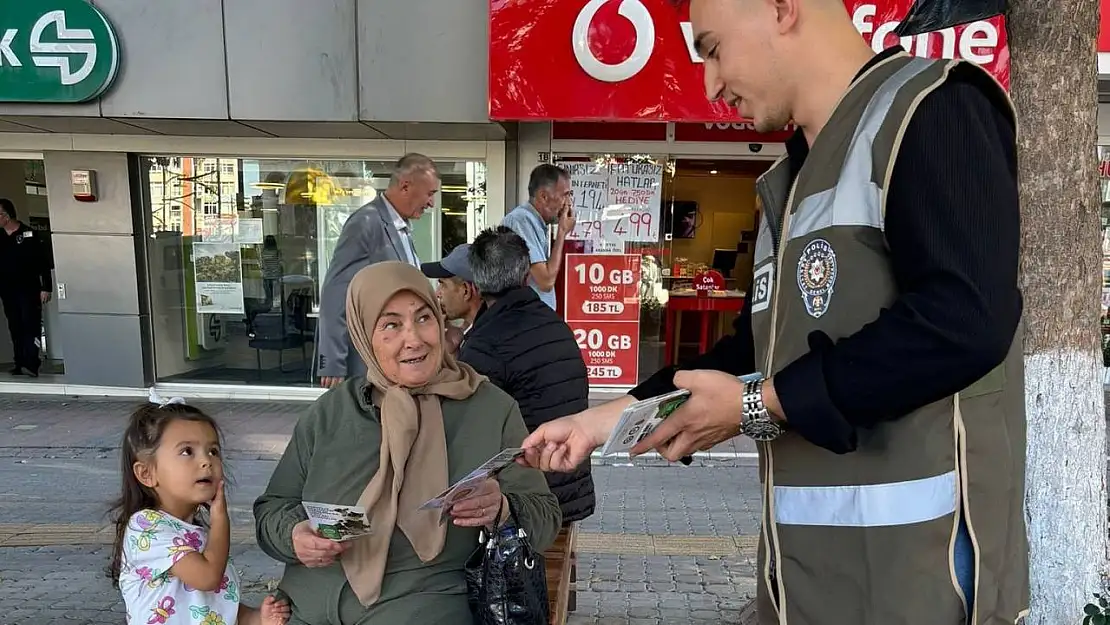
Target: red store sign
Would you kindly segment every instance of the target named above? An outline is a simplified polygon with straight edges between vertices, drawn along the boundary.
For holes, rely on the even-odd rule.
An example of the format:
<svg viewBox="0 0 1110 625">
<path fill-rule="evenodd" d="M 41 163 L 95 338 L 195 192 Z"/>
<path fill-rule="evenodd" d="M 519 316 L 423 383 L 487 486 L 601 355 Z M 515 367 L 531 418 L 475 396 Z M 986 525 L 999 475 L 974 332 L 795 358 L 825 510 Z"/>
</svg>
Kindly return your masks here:
<svg viewBox="0 0 1110 625">
<path fill-rule="evenodd" d="M 721 291 L 725 289 L 725 280 L 721 273 L 715 270 L 709 270 L 705 272 L 696 274 L 694 280 L 694 286 L 698 297 L 708 297 L 715 291 Z"/>
<path fill-rule="evenodd" d="M 1100 0 L 1100 27 L 1097 46 L 1098 53 L 1110 53 L 1110 0 Z"/>
<path fill-rule="evenodd" d="M 687 4 L 663 0 L 490 0 L 489 92 L 491 120 L 714 122 L 741 121 L 735 110 L 720 102 L 708 102 L 704 95 L 702 61 L 693 49 Z M 1003 18 L 997 17 L 934 33 L 902 38 L 900 43 L 912 54 L 929 57 L 963 58 L 981 64 L 1008 87 L 1010 58 Z M 907 13 L 913 0 L 844 0 L 857 29 L 877 52 L 899 42 L 892 32 Z"/>
<path fill-rule="evenodd" d="M 769 133 L 761 133 L 756 130 L 753 122 L 747 121 L 735 122 L 677 123 L 674 126 L 674 140 L 681 142 L 688 141 L 711 142 L 730 142 L 737 143 L 750 142 L 759 143 L 784 142 L 795 132 L 796 128 L 792 123 L 786 130 Z"/>
<path fill-rule="evenodd" d="M 590 384 L 628 386 L 637 384 L 639 352 L 639 323 L 640 313 L 639 290 L 641 279 L 641 256 L 618 254 L 566 254 L 565 259 L 565 281 L 564 316 L 574 335 L 587 367 Z"/>
</svg>

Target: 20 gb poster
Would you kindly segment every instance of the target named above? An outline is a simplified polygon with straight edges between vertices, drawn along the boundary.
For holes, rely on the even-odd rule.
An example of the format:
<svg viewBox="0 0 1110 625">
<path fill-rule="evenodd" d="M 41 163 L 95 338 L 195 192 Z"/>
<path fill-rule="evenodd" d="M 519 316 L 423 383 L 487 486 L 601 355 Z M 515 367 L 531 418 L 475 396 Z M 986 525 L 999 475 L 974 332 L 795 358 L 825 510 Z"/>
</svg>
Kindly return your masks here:
<svg viewBox="0 0 1110 625">
<path fill-rule="evenodd" d="M 566 321 L 571 328 L 588 370 L 589 381 L 592 386 L 632 386 L 638 382 L 641 256 L 633 254 L 567 254 L 564 261 L 566 286 L 564 313 Z"/>
</svg>

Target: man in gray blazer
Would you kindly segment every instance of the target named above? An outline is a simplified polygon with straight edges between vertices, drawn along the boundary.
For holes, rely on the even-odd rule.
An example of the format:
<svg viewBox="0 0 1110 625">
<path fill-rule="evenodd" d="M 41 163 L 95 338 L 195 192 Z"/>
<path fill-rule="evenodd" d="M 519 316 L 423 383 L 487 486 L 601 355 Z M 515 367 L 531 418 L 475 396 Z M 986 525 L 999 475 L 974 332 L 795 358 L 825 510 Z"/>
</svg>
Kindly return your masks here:
<svg viewBox="0 0 1110 625">
<path fill-rule="evenodd" d="M 385 261 L 403 261 L 421 267 L 412 238 L 411 220 L 419 219 L 427 209 L 433 207 L 440 185 L 439 175 L 433 161 L 424 155 L 412 153 L 403 157 L 397 162 L 387 189 L 350 216 L 343 227 L 322 287 L 317 333 L 317 373 L 322 387 L 329 388 L 336 386 L 346 378 L 365 375 L 366 368 L 358 353 L 351 347 L 346 322 L 346 297 L 349 284 L 356 273 L 366 266 Z"/>
</svg>

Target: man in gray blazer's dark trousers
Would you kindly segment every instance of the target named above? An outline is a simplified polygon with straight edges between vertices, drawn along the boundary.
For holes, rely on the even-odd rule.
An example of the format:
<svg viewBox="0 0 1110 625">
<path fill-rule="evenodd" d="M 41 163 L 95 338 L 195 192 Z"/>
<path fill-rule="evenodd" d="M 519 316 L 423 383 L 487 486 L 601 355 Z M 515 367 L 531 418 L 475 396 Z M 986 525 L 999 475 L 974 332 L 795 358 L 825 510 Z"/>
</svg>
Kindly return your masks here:
<svg viewBox="0 0 1110 625">
<path fill-rule="evenodd" d="M 410 220 L 419 219 L 427 209 L 434 206 L 440 183 L 438 172 L 431 158 L 416 153 L 403 156 L 396 165 L 388 188 L 373 200 L 353 213 L 344 224 L 322 287 L 317 333 L 317 372 L 322 388 L 334 387 L 346 378 L 365 375 L 366 368 L 357 351 L 351 347 L 346 322 L 346 297 L 349 284 L 356 273 L 366 266 L 385 261 L 402 261 L 420 267 L 411 232 Z"/>
</svg>

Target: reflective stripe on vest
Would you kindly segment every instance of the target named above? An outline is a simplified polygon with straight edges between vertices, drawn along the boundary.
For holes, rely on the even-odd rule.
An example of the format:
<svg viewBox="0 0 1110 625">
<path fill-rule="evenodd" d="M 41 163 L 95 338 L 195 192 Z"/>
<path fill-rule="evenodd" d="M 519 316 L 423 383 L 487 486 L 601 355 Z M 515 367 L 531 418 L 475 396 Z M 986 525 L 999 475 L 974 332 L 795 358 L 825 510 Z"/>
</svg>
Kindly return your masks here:
<svg viewBox="0 0 1110 625">
<path fill-rule="evenodd" d="M 852 226 L 882 229 L 881 190 L 872 180 L 873 140 L 887 116 L 898 92 L 905 84 L 931 66 L 933 61 L 915 57 L 882 84 L 867 106 L 860 120 L 840 172 L 836 186 L 806 197 L 801 200 L 791 219 L 789 239 L 796 239 L 826 228 L 837 226 Z"/>
<path fill-rule="evenodd" d="M 957 473 L 953 471 L 935 477 L 894 483 L 852 486 L 810 487 L 774 486 L 774 506 L 776 523 L 786 525 L 801 525 L 847 527 L 872 527 L 906 525 L 937 519 L 954 512 L 957 508 Z"/>
</svg>

